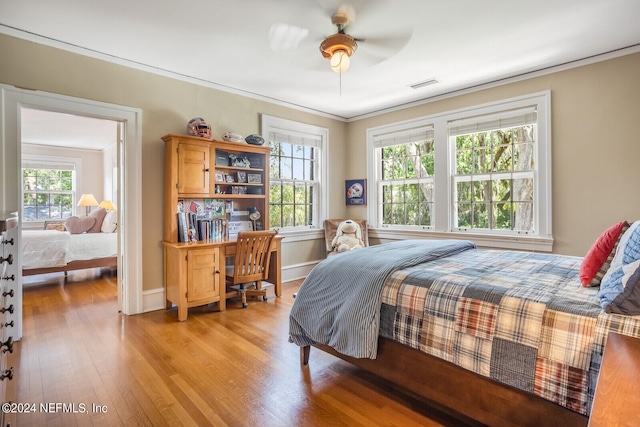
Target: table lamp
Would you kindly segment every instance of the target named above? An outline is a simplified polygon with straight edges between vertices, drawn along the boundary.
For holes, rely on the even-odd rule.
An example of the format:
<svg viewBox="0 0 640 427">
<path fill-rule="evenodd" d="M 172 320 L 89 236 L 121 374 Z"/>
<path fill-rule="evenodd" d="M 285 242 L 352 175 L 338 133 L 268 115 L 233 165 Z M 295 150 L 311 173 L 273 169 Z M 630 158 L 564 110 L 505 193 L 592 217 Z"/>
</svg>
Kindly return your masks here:
<svg viewBox="0 0 640 427">
<path fill-rule="evenodd" d="M 106 210 L 116 210 L 116 208 L 112 201 L 108 200 L 102 200 L 98 206 L 99 208 L 103 208 Z"/>
<path fill-rule="evenodd" d="M 97 200 L 96 199 L 93 194 L 82 194 L 82 195 L 77 205 L 80 206 L 85 206 L 86 208 L 86 214 L 87 216 L 91 213 L 90 212 L 92 206 L 97 206 L 98 204 Z"/>
</svg>

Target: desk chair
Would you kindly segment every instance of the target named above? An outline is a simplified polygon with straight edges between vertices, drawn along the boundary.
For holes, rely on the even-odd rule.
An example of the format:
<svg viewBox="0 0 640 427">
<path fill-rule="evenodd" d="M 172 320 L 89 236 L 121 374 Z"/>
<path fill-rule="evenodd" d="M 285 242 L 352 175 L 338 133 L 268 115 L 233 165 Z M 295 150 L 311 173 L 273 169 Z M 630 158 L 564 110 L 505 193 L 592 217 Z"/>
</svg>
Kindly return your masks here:
<svg viewBox="0 0 640 427">
<path fill-rule="evenodd" d="M 239 232 L 237 239 L 234 264 L 233 267 L 228 269 L 226 273 L 227 283 L 227 299 L 236 296 L 240 296 L 242 300 L 242 308 L 248 307 L 246 296 L 262 296 L 264 302 L 267 300 L 266 290 L 262 285 L 262 281 L 268 277 L 271 251 L 270 250 L 273 239 L 277 231 L 269 230 L 265 231 L 257 231 Z"/>
</svg>

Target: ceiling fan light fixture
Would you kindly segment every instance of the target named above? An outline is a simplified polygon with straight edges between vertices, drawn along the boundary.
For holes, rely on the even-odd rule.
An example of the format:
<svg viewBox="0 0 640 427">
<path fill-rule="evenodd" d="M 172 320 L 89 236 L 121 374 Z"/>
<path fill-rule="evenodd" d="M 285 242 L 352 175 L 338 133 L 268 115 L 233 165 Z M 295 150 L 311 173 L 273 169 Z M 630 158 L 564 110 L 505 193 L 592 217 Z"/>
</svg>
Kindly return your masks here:
<svg viewBox="0 0 640 427">
<path fill-rule="evenodd" d="M 340 32 L 326 38 L 320 45 L 320 51 L 325 58 L 330 59 L 331 64 L 331 68 L 335 71 L 340 73 L 345 71 L 348 67 L 350 63 L 350 58 L 357 48 L 357 43 L 352 37 L 342 32 Z"/>
<path fill-rule="evenodd" d="M 330 60 L 330 65 L 333 71 L 341 73 L 347 70 L 350 64 L 350 58 L 346 51 L 340 49 L 335 51 Z"/>
</svg>

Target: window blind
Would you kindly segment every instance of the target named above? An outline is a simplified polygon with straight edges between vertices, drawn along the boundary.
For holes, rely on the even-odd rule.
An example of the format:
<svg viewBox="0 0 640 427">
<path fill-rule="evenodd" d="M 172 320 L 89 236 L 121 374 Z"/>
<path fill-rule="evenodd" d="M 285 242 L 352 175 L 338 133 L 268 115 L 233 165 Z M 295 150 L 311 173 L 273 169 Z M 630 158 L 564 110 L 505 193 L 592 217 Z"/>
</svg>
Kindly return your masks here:
<svg viewBox="0 0 640 427">
<path fill-rule="evenodd" d="M 450 121 L 448 123 L 449 136 L 453 136 L 464 135 L 474 133 L 521 126 L 537 123 L 537 112 L 534 106 L 507 111 L 502 112 Z"/>
<path fill-rule="evenodd" d="M 76 168 L 74 163 L 65 163 L 63 160 L 59 161 L 53 161 L 39 160 L 34 159 L 30 160 L 22 160 L 22 168 L 42 169 L 65 170 L 75 170 Z"/>
<path fill-rule="evenodd" d="M 320 136 L 313 135 L 293 132 L 285 134 L 277 132 L 269 132 L 268 137 L 269 141 L 283 142 L 298 145 L 315 147 L 320 149 L 322 141 Z"/>
<path fill-rule="evenodd" d="M 433 125 L 419 129 L 413 129 L 397 132 L 390 134 L 377 135 L 373 137 L 373 145 L 375 148 L 379 148 L 396 145 L 419 142 L 427 140 L 432 140 L 434 137 Z"/>
</svg>

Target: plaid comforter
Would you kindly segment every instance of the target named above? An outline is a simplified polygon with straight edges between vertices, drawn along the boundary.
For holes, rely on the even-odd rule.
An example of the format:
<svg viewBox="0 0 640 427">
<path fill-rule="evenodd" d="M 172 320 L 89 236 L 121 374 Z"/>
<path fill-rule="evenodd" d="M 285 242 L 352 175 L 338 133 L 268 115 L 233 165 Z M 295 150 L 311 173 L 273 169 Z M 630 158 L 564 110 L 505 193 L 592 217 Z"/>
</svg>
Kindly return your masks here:
<svg viewBox="0 0 640 427">
<path fill-rule="evenodd" d="M 379 335 L 387 337 L 497 381 L 537 395 L 581 414 L 589 415 L 607 334 L 612 331 L 631 336 L 640 336 L 640 316 L 632 317 L 604 313 L 599 306 L 598 289 L 581 287 L 578 273 L 582 258 L 523 252 L 470 249 L 458 254 L 397 271 L 390 275 L 383 288 Z"/>
</svg>

